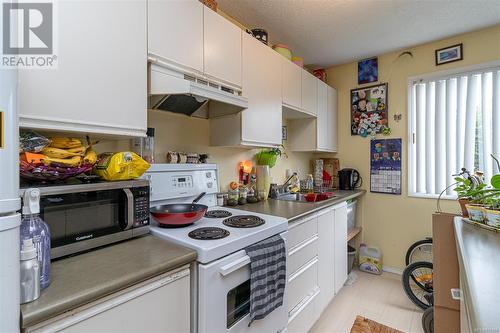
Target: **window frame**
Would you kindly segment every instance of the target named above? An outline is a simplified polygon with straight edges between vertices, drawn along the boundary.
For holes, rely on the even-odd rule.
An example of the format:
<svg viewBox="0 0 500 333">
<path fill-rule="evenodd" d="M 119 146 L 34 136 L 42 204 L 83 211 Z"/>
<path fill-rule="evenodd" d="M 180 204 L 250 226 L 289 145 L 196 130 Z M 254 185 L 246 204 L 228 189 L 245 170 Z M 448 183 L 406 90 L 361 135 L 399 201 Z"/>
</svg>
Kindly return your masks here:
<svg viewBox="0 0 500 333">
<path fill-rule="evenodd" d="M 407 183 L 407 196 L 410 197 L 431 199 L 435 199 L 439 198 L 439 194 L 431 194 L 414 192 L 414 175 L 416 171 L 414 164 L 415 147 L 414 143 L 416 128 L 416 110 L 413 109 L 414 100 L 413 87 L 414 83 L 419 82 L 426 82 L 439 79 L 441 80 L 446 79 L 460 75 L 469 75 L 483 72 L 489 70 L 498 70 L 500 67 L 500 60 L 496 60 L 488 62 L 460 67 L 455 67 L 450 69 L 412 76 L 407 79 L 407 137 Z M 444 193 L 441 197 L 441 199 L 450 200 L 456 200 L 458 196 Z"/>
</svg>

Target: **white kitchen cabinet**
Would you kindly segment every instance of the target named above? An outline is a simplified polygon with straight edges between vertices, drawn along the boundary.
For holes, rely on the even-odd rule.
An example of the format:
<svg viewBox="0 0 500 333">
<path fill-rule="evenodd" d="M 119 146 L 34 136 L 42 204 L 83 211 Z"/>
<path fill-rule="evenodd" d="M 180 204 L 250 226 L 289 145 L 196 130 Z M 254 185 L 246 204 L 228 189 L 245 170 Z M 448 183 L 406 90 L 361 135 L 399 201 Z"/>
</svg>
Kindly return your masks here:
<svg viewBox="0 0 500 333">
<path fill-rule="evenodd" d="M 165 63 L 171 67 L 178 68 L 185 72 L 196 74 L 203 74 L 203 63 L 204 29 L 203 24 L 204 6 L 199 0 L 148 0 L 148 53 L 150 58 Z"/>
<path fill-rule="evenodd" d="M 329 208 L 318 213 L 318 238 L 319 236 L 318 249 L 319 262 L 318 269 L 318 279 L 320 290 L 317 302 L 318 311 L 322 312 L 333 298 L 335 294 L 334 273 L 335 235 L 335 209 Z"/>
<path fill-rule="evenodd" d="M 67 333 L 92 332 L 145 332 L 143 331 L 172 333 L 185 332 L 190 332 L 190 268 L 186 266 L 176 270 L 146 281 L 122 291 L 71 311 L 62 314 L 55 318 L 28 328 L 24 332 L 63 332 Z"/>
<path fill-rule="evenodd" d="M 20 126 L 41 129 L 130 136 L 144 136 L 147 128 L 147 22 L 146 1 L 60 1 L 57 5 L 58 26 L 56 30 L 58 67 L 54 69 L 19 71 L 18 103 L 20 118 Z"/>
<path fill-rule="evenodd" d="M 336 90 L 320 80 L 316 80 L 317 88 L 317 117 L 306 119 L 292 119 L 289 123 L 289 137 L 290 147 L 292 151 L 337 152 L 337 94 Z"/>
<path fill-rule="evenodd" d="M 328 97 L 327 104 L 328 116 L 327 139 L 327 148 L 333 152 L 337 152 L 338 146 L 338 121 L 337 98 L 337 90 L 327 85 L 327 99 Z"/>
<path fill-rule="evenodd" d="M 283 57 L 281 60 L 282 66 L 282 101 L 284 114 L 286 118 L 299 118 L 303 115 L 306 115 L 302 109 L 302 73 L 303 69 L 287 59 Z"/>
<path fill-rule="evenodd" d="M 248 108 L 237 114 L 210 119 L 211 125 L 211 145 L 218 146 L 235 146 L 266 147 L 280 145 L 282 141 L 282 109 L 281 74 L 276 72 L 281 70 L 280 55 L 254 38 L 243 32 L 242 39 L 243 61 L 243 96 L 248 98 Z"/>
<path fill-rule="evenodd" d="M 312 115 L 317 115 L 318 103 L 318 98 L 317 93 L 318 91 L 317 78 L 305 70 L 301 70 L 302 81 L 302 85 L 301 89 L 302 93 L 302 109 L 306 112 Z"/>
<path fill-rule="evenodd" d="M 334 284 L 335 294 L 337 294 L 343 286 L 347 278 L 347 264 L 348 260 L 347 247 L 347 207 L 345 203 L 343 205 L 338 207 L 334 209 L 335 214 L 334 233 Z"/>
<path fill-rule="evenodd" d="M 241 90 L 242 82 L 242 38 L 241 29 L 223 17 L 204 5 L 204 72 L 207 77 L 235 87 Z M 252 61 L 258 63 L 259 58 L 256 58 Z"/>
<path fill-rule="evenodd" d="M 329 145 L 329 124 L 328 95 L 328 85 L 321 80 L 317 80 L 318 88 L 318 108 L 317 117 L 316 121 L 317 125 L 316 135 L 317 147 L 320 150 L 328 150 L 329 148 L 328 143 Z"/>
</svg>

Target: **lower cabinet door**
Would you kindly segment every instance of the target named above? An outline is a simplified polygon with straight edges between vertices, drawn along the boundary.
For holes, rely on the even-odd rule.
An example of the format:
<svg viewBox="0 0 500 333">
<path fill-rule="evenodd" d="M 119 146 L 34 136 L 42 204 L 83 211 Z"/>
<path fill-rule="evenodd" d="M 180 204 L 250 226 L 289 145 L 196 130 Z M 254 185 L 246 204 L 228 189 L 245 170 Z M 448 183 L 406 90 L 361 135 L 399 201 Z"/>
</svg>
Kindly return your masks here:
<svg viewBox="0 0 500 333">
<path fill-rule="evenodd" d="M 339 292 L 342 287 L 347 279 L 347 264 L 348 260 L 347 253 L 347 209 L 345 205 L 335 209 L 334 238 L 334 273 L 335 294 Z"/>
<path fill-rule="evenodd" d="M 167 332 L 176 333 L 190 332 L 190 280 L 189 269 L 187 267 L 164 275 L 156 279 L 149 280 L 142 283 L 136 288 L 132 287 L 122 293 L 112 294 L 105 299 L 72 311 L 59 320 L 38 327 L 28 328 L 25 332 L 63 332 L 67 333 L 86 332 Z"/>
<path fill-rule="evenodd" d="M 334 238 L 335 216 L 335 211 L 332 209 L 328 209 L 324 212 L 320 212 L 318 216 L 318 235 L 319 239 L 318 254 L 319 258 L 318 271 L 318 281 L 320 289 L 320 292 L 318 296 L 317 307 L 320 313 L 325 309 L 334 296 L 335 292 L 334 285 L 334 255 L 335 245 Z"/>
</svg>

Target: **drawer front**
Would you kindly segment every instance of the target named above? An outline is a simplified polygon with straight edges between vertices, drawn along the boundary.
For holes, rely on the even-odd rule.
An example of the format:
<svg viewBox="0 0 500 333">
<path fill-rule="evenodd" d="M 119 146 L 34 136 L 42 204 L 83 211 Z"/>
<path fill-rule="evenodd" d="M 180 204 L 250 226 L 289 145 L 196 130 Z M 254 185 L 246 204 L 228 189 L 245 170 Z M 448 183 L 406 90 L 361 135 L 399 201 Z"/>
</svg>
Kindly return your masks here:
<svg viewBox="0 0 500 333">
<path fill-rule="evenodd" d="M 314 295 L 302 305 L 293 314 L 292 313 L 287 326 L 287 333 L 301 333 L 308 332 L 315 322 L 316 312 L 315 305 L 315 301 L 316 295 Z"/>
<path fill-rule="evenodd" d="M 304 266 L 299 269 L 295 274 L 291 274 L 289 278 L 288 291 L 288 299 L 289 311 L 299 304 L 304 298 L 311 293 L 314 289 L 318 287 L 318 260 L 316 256 L 315 258 L 308 263 Z"/>
<path fill-rule="evenodd" d="M 312 238 L 308 239 L 303 242 L 298 244 L 294 247 L 289 250 L 288 269 L 289 275 L 293 275 L 295 273 L 303 266 L 310 261 L 315 257 L 318 256 L 318 241 L 319 237 L 315 234 Z"/>
<path fill-rule="evenodd" d="M 291 249 L 315 235 L 317 235 L 318 228 L 317 227 L 317 217 L 312 217 L 305 220 L 300 220 L 294 223 L 289 226 L 288 244 L 288 248 Z"/>
</svg>

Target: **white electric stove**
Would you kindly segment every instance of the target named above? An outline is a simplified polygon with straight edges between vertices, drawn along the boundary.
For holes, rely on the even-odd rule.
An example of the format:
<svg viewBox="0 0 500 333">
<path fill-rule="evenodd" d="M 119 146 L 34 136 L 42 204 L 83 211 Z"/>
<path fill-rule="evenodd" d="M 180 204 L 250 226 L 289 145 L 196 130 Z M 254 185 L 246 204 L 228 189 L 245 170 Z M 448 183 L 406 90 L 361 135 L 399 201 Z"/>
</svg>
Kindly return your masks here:
<svg viewBox="0 0 500 333">
<path fill-rule="evenodd" d="M 209 333 L 216 332 L 254 332 L 273 333 L 282 332 L 286 327 L 288 321 L 287 304 L 287 290 L 285 288 L 284 305 L 276 309 L 265 318 L 255 321 L 249 328 L 250 288 L 250 260 L 244 249 L 248 246 L 278 234 L 286 241 L 288 222 L 285 218 L 239 210 L 235 207 L 216 207 L 216 195 L 219 190 L 217 164 L 154 164 L 143 177 L 150 180 L 151 192 L 151 206 L 173 203 L 189 203 L 202 192 L 208 193 L 198 202 L 209 207 L 207 214 L 201 219 L 188 227 L 170 228 L 160 227 L 153 217 L 150 228 L 153 235 L 196 250 L 198 263 L 193 272 L 194 283 L 193 304 L 197 305 L 191 325 L 191 332 Z"/>
</svg>

